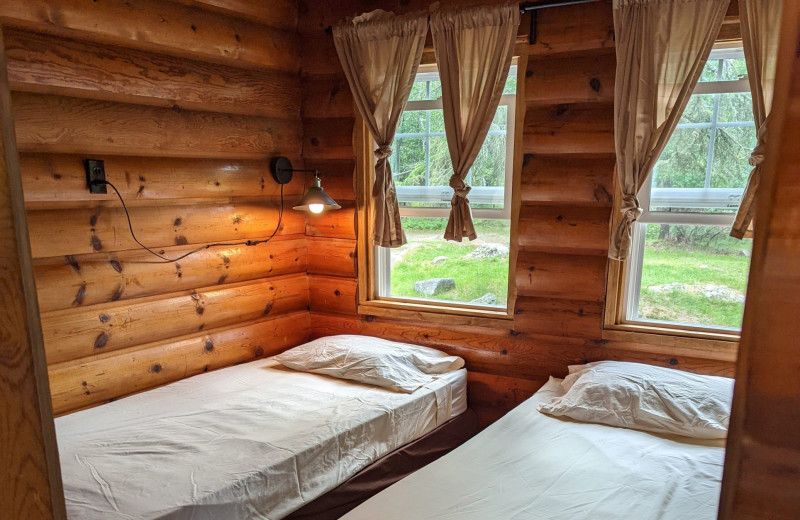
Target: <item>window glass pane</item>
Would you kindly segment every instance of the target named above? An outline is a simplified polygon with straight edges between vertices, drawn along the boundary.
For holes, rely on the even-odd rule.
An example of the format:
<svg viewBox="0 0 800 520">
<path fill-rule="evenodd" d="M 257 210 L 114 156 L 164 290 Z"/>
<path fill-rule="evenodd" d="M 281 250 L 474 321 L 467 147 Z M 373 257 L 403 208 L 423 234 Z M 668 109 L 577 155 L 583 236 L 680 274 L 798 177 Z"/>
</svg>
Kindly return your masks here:
<svg viewBox="0 0 800 520">
<path fill-rule="evenodd" d="M 443 110 L 430 110 L 430 129 L 431 133 L 444 133 L 445 129 L 443 115 Z"/>
<path fill-rule="evenodd" d="M 744 93 L 731 93 L 719 94 L 720 99 L 719 104 L 718 117 L 718 121 L 726 123 L 733 122 L 752 122 L 754 119 L 751 94 L 748 92 Z"/>
<path fill-rule="evenodd" d="M 423 81 L 418 81 L 413 84 L 409 98 L 409 101 L 418 101 L 427 99 L 427 82 Z"/>
<path fill-rule="evenodd" d="M 435 100 L 442 96 L 441 80 L 430 81 L 430 94 L 428 99 Z"/>
<path fill-rule="evenodd" d="M 711 175 L 711 188 L 745 188 L 752 167 L 747 163 L 753 148 L 756 144 L 756 134 L 753 126 L 734 126 L 732 127 L 721 127 L 717 129 Z"/>
<path fill-rule="evenodd" d="M 425 133 L 426 129 L 426 121 L 427 111 L 421 110 L 423 111 L 406 111 L 402 114 L 400 124 L 396 134 L 399 135 L 410 133 Z"/>
<path fill-rule="evenodd" d="M 517 86 L 517 79 L 516 70 L 514 67 L 513 73 L 509 73 L 508 77 L 503 90 L 503 94 L 516 94 Z"/>
<path fill-rule="evenodd" d="M 470 184 L 474 187 L 483 186 L 492 186 L 501 187 L 505 185 L 506 139 L 506 133 L 500 134 L 488 135 L 475 161 L 471 170 L 471 180 Z"/>
<path fill-rule="evenodd" d="M 451 159 L 449 153 L 448 145 L 445 136 L 432 136 L 430 139 L 430 186 L 444 186 L 449 188 L 449 180 L 453 172 Z"/>
<path fill-rule="evenodd" d="M 729 227 L 648 224 L 637 228 L 646 230 L 638 313 L 638 319 L 654 320 L 708 326 L 740 328 L 741 324 L 752 245 L 752 240 L 739 241 L 728 236 Z"/>
<path fill-rule="evenodd" d="M 403 137 L 395 139 L 393 157 L 396 161 L 393 165 L 393 176 L 395 184 L 399 186 L 425 186 L 425 180 L 426 169 L 425 160 L 425 142 L 424 138 L 416 137 Z"/>
<path fill-rule="evenodd" d="M 654 169 L 653 188 L 703 188 L 705 183 L 706 169 L 710 139 L 710 128 L 677 128 L 672 136 Z"/>
<path fill-rule="evenodd" d="M 719 65 L 717 60 L 712 59 L 707 61 L 701 74 L 699 82 L 717 81 L 718 69 Z"/>
<path fill-rule="evenodd" d="M 713 115 L 714 94 L 698 94 L 691 96 L 686 108 L 678 124 L 705 123 L 711 123 Z"/>
<path fill-rule="evenodd" d="M 721 80 L 726 81 L 731 81 L 740 79 L 742 77 L 747 75 L 747 73 L 744 56 L 740 58 L 722 60 L 722 67 L 720 77 Z"/>
<path fill-rule="evenodd" d="M 508 220 L 475 220 L 475 227 L 479 238 L 473 241 L 456 242 L 446 241 L 442 238 L 447 222 L 447 218 L 423 218 L 401 217 L 402 224 L 409 242 L 402 247 L 389 250 L 391 291 L 389 297 L 417 298 L 505 307 L 507 303 L 509 263 L 509 244 L 510 226 Z M 435 279 L 446 279 L 436 283 Z"/>
</svg>

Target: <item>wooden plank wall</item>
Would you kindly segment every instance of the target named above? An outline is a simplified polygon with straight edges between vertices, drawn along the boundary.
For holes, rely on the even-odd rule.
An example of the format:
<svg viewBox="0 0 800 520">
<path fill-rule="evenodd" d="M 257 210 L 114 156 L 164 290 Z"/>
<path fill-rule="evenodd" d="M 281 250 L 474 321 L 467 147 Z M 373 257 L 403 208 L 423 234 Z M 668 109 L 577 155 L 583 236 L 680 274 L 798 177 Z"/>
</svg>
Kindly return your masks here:
<svg viewBox="0 0 800 520">
<path fill-rule="evenodd" d="M 603 2 L 539 11 L 537 41 L 533 46 L 527 43 L 528 17 L 523 18 L 516 52 L 529 56 L 527 70 L 520 72 L 525 84 L 525 121 L 523 139 L 522 201 L 518 241 L 520 255 L 513 269 L 518 295 L 513 329 L 503 330 L 479 327 L 451 327 L 356 314 L 356 268 L 350 260 L 357 254 L 352 209 L 341 211 L 334 224 L 329 220 L 307 227 L 313 244 L 309 260 L 309 283 L 311 290 L 312 334 L 362 333 L 435 346 L 464 357 L 470 370 L 469 397 L 485 425 L 535 392 L 551 375 L 564 377 L 568 365 L 602 359 L 633 360 L 715 374 L 733 375 L 733 360 L 712 360 L 673 355 L 668 348 L 607 341 L 601 338 L 610 217 L 612 209 L 614 150 L 613 136 L 614 38 L 611 2 Z M 353 1 L 322 4 L 301 0 L 299 30 L 301 40 L 303 97 L 303 154 L 307 166 L 322 170 L 324 188 L 349 209 L 354 206 L 353 173 L 355 164 L 352 139 L 354 120 L 352 100 L 327 27 L 344 17 L 379 8 L 401 12 L 429 8 L 426 0 Z M 432 51 L 427 51 L 422 60 L 432 61 Z M 443 8 L 458 3 L 454 1 L 441 1 Z"/>
<path fill-rule="evenodd" d="M 85 186 L 82 158 L 104 159 L 107 178 L 119 188 L 127 202 L 139 240 L 173 258 L 207 242 L 267 238 L 279 222 L 279 189 L 268 171 L 269 158 L 284 154 L 301 165 L 302 134 L 296 4 L 293 0 L 76 1 L 66 0 L 5 0 L 0 8 L 0 22 L 4 27 L 26 205 L 54 408 L 57 415 L 202 372 L 265 355 L 303 341 L 309 333 L 305 215 L 288 210 L 272 244 L 207 249 L 176 263 L 161 263 L 133 243 L 123 211 L 110 188 L 108 195 L 90 195 Z M 284 188 L 288 208 L 302 195 L 304 178 L 298 178 Z"/>
</svg>

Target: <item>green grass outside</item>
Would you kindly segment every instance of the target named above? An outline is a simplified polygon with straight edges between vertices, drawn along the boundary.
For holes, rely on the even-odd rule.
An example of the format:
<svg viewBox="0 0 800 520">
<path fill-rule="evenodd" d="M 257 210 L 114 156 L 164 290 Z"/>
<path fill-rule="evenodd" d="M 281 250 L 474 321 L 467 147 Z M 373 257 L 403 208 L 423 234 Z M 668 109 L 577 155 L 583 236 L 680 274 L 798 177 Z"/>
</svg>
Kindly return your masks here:
<svg viewBox="0 0 800 520">
<path fill-rule="evenodd" d="M 510 230 L 508 221 L 475 219 L 474 223 L 478 239 L 474 241 L 452 242 L 442 238 L 447 219 L 402 217 L 403 226 L 410 244 L 391 254 L 401 254 L 403 258 L 392 266 L 391 279 L 391 295 L 399 297 L 423 297 L 414 291 L 414 282 L 434 278 L 453 278 L 456 285 L 455 289 L 435 295 L 434 299 L 459 302 L 468 302 L 491 292 L 497 296 L 499 305 L 504 305 L 508 295 L 509 256 L 487 259 L 472 259 L 464 257 L 485 243 L 501 244 L 508 247 Z M 438 256 L 446 256 L 450 259 L 435 265 L 431 261 Z"/>
<path fill-rule="evenodd" d="M 645 288 L 672 283 L 680 283 L 688 285 L 700 285 L 712 283 L 745 292 L 749 268 L 750 259 L 744 256 L 722 255 L 714 255 L 697 252 L 652 249 L 648 248 L 645 252 L 645 267 L 642 274 L 642 289 L 640 297 L 640 317 L 650 319 L 732 327 L 737 328 L 741 326 L 743 303 L 732 302 L 709 298 L 702 295 L 676 291 L 664 293 L 652 293 Z"/>
<path fill-rule="evenodd" d="M 434 242 L 424 243 L 409 251 L 392 269 L 391 286 L 393 296 L 421 297 L 414 290 L 414 282 L 427 279 L 449 277 L 455 280 L 455 289 L 436 295 L 436 299 L 461 302 L 468 302 L 490 292 L 498 296 L 498 303 L 502 304 L 506 301 L 508 290 L 508 281 L 509 261 L 507 256 L 488 259 L 469 259 L 464 256 L 477 248 L 479 244 L 464 244 Z M 446 256 L 450 259 L 435 265 L 430 262 L 438 256 Z"/>
</svg>

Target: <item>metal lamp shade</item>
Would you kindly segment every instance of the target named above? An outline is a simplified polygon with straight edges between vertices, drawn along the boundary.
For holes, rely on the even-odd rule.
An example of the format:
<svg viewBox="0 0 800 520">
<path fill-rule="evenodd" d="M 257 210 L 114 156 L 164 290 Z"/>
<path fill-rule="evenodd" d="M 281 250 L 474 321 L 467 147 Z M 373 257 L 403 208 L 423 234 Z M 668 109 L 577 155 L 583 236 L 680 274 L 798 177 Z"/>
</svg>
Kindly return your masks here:
<svg viewBox="0 0 800 520">
<path fill-rule="evenodd" d="M 315 211 L 318 213 L 324 210 L 330 210 L 341 209 L 341 206 L 334 201 L 330 196 L 325 193 L 321 185 L 319 177 L 315 177 L 313 186 L 308 189 L 298 205 L 292 209 L 314 212 L 311 205 L 314 205 L 318 208 L 321 204 L 322 208 L 320 211 Z"/>
</svg>

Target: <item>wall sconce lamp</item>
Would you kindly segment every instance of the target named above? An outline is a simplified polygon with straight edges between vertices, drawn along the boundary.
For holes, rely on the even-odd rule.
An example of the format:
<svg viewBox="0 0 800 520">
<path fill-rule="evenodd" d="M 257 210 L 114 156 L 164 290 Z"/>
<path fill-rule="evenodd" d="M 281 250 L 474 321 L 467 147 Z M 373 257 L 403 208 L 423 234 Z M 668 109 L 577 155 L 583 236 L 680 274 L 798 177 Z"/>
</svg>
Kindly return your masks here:
<svg viewBox="0 0 800 520">
<path fill-rule="evenodd" d="M 321 181 L 319 177 L 319 170 L 313 169 L 293 169 L 291 163 L 287 157 L 279 157 L 274 159 L 271 164 L 271 169 L 274 179 L 280 184 L 285 184 L 291 181 L 293 176 L 293 172 L 306 172 L 314 174 L 313 185 L 308 189 L 298 205 L 292 208 L 296 210 L 308 211 L 315 214 L 318 214 L 325 210 L 332 210 L 341 209 L 341 206 L 334 201 L 329 195 L 327 195 L 321 186 Z"/>
</svg>

